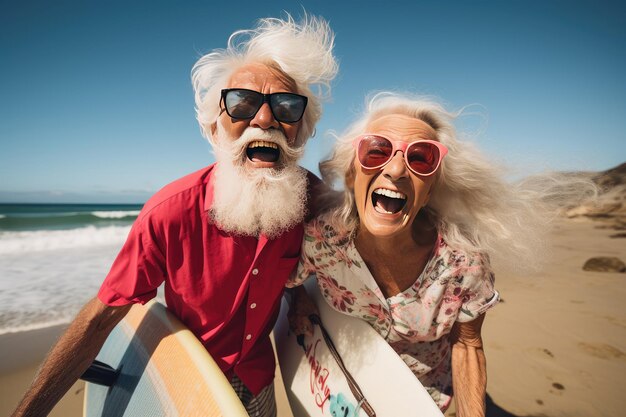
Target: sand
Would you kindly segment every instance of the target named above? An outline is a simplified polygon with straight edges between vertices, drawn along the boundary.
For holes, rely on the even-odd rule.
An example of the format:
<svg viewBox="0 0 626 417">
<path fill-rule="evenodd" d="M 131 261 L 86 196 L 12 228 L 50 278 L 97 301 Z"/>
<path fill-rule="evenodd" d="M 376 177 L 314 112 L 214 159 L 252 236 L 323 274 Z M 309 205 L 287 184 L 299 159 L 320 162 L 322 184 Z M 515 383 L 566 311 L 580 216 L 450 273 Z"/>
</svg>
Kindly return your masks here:
<svg viewBox="0 0 626 417">
<path fill-rule="evenodd" d="M 602 223 L 585 220 L 562 220 L 553 234 L 555 248 L 543 272 L 530 276 L 498 275 L 495 281 L 504 301 L 488 313 L 483 332 L 488 365 L 488 392 L 490 396 L 489 416 L 555 416 L 616 417 L 625 415 L 626 397 L 623 393 L 626 374 L 626 273 L 583 272 L 582 266 L 588 258 L 595 256 L 616 256 L 626 262 L 626 238 L 610 238 L 616 230 L 596 228 Z M 11 335 L 0 335 L 0 415 L 9 415 L 28 385 L 46 351 L 62 328 L 58 327 Z M 77 417 L 82 415 L 83 384 L 78 382 L 56 407 L 51 416 Z M 278 387 L 279 417 L 290 417 L 283 390 Z M 455 416 L 452 408 L 445 415 Z"/>
<path fill-rule="evenodd" d="M 597 228 L 601 223 L 585 220 L 561 221 L 553 234 L 555 247 L 543 272 L 532 276 L 497 276 L 496 283 L 504 301 L 487 315 L 483 332 L 488 365 L 488 393 L 501 410 L 490 415 L 543 416 L 624 416 L 626 411 L 626 397 L 623 389 L 626 378 L 626 273 L 583 272 L 582 267 L 586 260 L 595 256 L 617 256 L 626 262 L 626 239 L 610 238 L 614 230 Z"/>
<path fill-rule="evenodd" d="M 18 333 L 11 333 L 0 335 L 0 416 L 8 416 L 14 409 L 29 386 L 47 352 L 68 325 L 56 326 Z M 69 391 L 48 416 L 55 417 L 65 417 L 82 416 L 82 399 L 84 392 L 84 383 L 79 380 Z"/>
</svg>

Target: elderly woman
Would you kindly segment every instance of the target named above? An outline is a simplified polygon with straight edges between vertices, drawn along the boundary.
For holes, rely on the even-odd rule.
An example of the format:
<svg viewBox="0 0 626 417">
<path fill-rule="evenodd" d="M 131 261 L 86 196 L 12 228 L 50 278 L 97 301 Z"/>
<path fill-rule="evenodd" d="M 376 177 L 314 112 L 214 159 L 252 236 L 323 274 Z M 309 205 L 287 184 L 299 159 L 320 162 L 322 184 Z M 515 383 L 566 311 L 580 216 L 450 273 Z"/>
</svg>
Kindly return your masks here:
<svg viewBox="0 0 626 417">
<path fill-rule="evenodd" d="M 301 262 L 287 286 L 296 287 L 314 273 L 326 301 L 339 312 L 364 319 L 383 336 L 410 368 L 442 410 L 448 409 L 454 391 L 458 416 L 479 416 L 485 413 L 486 363 L 481 336 L 481 327 L 487 311 L 499 302 L 489 255 L 524 263 L 532 259 L 540 237 L 542 217 L 534 208 L 537 201 L 531 193 L 523 193 L 503 181 L 498 171 L 469 144 L 457 140 L 452 122 L 455 116 L 433 102 L 384 92 L 370 99 L 366 113 L 339 138 L 333 156 L 319 165 L 328 184 L 340 178 L 345 180 L 343 193 L 329 209 L 306 227 Z M 313 308 L 303 288 L 299 287 L 294 293 L 295 310 L 290 317 L 292 329 L 298 334 L 312 332 L 307 316 Z"/>
</svg>

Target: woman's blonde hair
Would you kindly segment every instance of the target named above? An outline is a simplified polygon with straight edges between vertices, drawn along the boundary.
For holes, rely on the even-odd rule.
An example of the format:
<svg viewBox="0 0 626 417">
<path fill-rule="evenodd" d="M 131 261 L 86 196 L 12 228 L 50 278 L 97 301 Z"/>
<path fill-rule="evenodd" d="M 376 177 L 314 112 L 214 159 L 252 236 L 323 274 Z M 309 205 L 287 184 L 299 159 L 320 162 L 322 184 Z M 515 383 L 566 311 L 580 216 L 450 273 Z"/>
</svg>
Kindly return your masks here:
<svg viewBox="0 0 626 417">
<path fill-rule="evenodd" d="M 354 164 L 355 152 L 351 142 L 357 135 L 364 133 L 367 125 L 372 121 L 389 114 L 401 114 L 424 121 L 436 131 L 437 139 L 449 149 L 449 154 L 443 160 L 428 203 L 425 209 L 425 213 L 451 248 L 472 252 L 487 253 L 500 267 L 534 270 L 545 252 L 544 236 L 560 205 L 571 200 L 572 196 L 582 196 L 586 192 L 596 192 L 590 181 L 554 173 L 545 174 L 517 182 L 504 181 L 504 170 L 483 155 L 472 143 L 458 139 L 453 122 L 462 112 L 449 112 L 440 103 L 428 98 L 388 92 L 382 92 L 371 96 L 366 102 L 364 114 L 338 137 L 332 156 L 320 164 L 320 171 L 326 183 L 333 184 L 339 180 L 344 181 L 344 192 L 331 191 L 323 198 L 335 227 L 351 232 L 356 231 L 359 222 L 351 182 L 354 175 Z"/>
</svg>

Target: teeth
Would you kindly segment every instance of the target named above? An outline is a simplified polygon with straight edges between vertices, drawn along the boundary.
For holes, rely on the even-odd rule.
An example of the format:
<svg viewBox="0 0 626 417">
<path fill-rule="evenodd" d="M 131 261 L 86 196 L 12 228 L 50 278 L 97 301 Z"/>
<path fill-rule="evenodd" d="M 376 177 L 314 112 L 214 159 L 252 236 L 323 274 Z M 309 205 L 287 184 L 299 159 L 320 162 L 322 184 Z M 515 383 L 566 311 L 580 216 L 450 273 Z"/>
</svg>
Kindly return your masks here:
<svg viewBox="0 0 626 417">
<path fill-rule="evenodd" d="M 266 141 L 262 141 L 256 140 L 258 141 L 253 141 L 248 147 L 248 148 L 265 147 L 276 149 L 278 149 L 278 145 L 272 142 Z"/>
<path fill-rule="evenodd" d="M 374 193 L 385 196 L 391 198 L 406 200 L 407 198 L 405 194 L 395 191 L 387 189 L 381 188 L 377 188 L 379 189 L 374 190 Z"/>
</svg>

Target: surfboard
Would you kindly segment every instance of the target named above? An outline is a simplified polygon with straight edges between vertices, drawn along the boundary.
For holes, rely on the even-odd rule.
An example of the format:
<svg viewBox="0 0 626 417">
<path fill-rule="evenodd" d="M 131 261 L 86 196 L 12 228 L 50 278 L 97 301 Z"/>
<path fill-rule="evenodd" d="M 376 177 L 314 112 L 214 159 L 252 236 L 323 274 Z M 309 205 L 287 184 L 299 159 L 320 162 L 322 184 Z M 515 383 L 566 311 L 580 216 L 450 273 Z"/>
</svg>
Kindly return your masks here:
<svg viewBox="0 0 626 417">
<path fill-rule="evenodd" d="M 331 338 L 347 369 L 355 380 L 377 417 L 442 417 L 443 415 L 426 390 L 404 362 L 382 337 L 365 321 L 343 314 L 330 307 L 321 294 L 315 279 L 311 278 L 305 284 L 308 294 L 312 296 L 319 309 L 322 322 Z M 344 375 L 327 346 L 319 326 L 314 326 L 315 332 L 313 337 L 305 337 L 303 345 L 299 344 L 295 335 L 290 331 L 287 318 L 288 304 L 283 298 L 279 318 L 274 329 L 276 348 L 286 392 L 295 417 L 367 417 L 366 411 L 359 407 Z"/>
<path fill-rule="evenodd" d="M 152 301 L 144 305 L 134 305 L 125 318 L 115 327 L 96 359 L 118 371 L 115 381 L 110 387 L 93 383 L 86 383 L 84 407 L 84 417 L 114 417 L 131 416 L 154 417 L 204 417 L 208 416 L 243 417 L 248 415 L 226 377 L 198 339 L 160 303 Z"/>
</svg>

